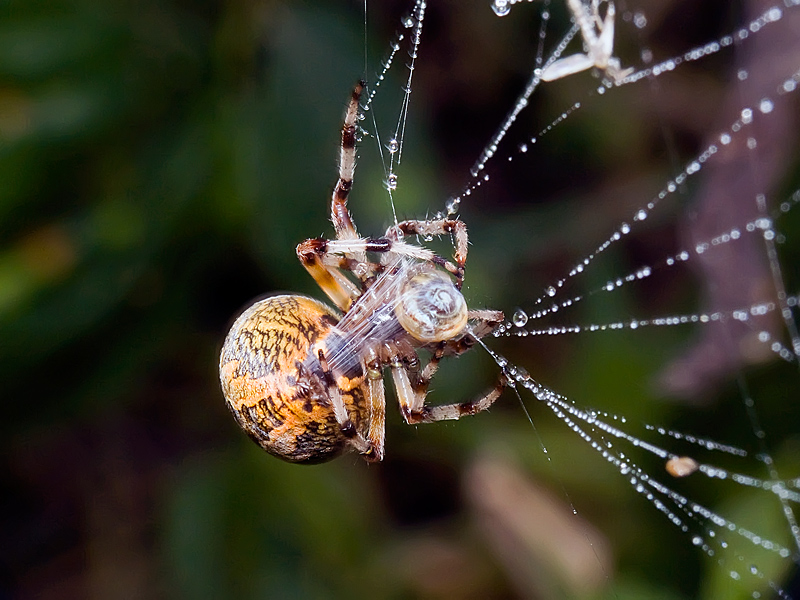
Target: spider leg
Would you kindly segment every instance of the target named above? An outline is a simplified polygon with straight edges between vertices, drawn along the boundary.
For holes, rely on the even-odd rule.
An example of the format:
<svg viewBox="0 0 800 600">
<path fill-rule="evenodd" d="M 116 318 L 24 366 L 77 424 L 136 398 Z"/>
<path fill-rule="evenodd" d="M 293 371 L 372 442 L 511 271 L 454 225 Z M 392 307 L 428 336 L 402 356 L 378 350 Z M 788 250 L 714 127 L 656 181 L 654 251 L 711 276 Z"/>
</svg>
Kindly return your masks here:
<svg viewBox="0 0 800 600">
<path fill-rule="evenodd" d="M 419 410 L 410 414 L 408 420 L 409 424 L 422 423 L 430 423 L 445 420 L 457 420 L 464 416 L 473 415 L 488 409 L 500 396 L 508 384 L 506 377 L 501 375 L 493 388 L 477 399 L 470 401 L 430 407 L 424 406 Z"/>
<path fill-rule="evenodd" d="M 367 363 L 368 399 L 369 421 L 368 437 L 372 448 L 372 454 L 367 456 L 368 460 L 377 462 L 383 460 L 385 440 L 385 412 L 386 408 L 383 378 L 381 371 L 381 364 L 376 355 Z"/>
<path fill-rule="evenodd" d="M 438 367 L 438 362 L 445 356 L 458 356 L 468 351 L 475 345 L 476 341 L 491 333 L 504 319 L 503 311 L 487 310 L 469 310 L 468 319 L 472 322 L 466 329 L 466 334 L 454 339 L 449 340 L 439 343 L 432 354 L 431 358 L 420 376 L 420 384 L 427 390 L 427 383 L 434 375 Z"/>
<path fill-rule="evenodd" d="M 492 332 L 504 319 L 504 315 L 502 311 L 490 310 L 470 310 L 467 315 L 469 319 L 476 322 L 472 327 L 470 331 L 471 335 L 478 339 L 480 339 Z"/>
<path fill-rule="evenodd" d="M 330 255 L 338 255 L 350 257 L 363 252 L 390 253 L 426 261 L 436 261 L 436 257 L 432 251 L 422 247 L 404 242 L 387 238 L 362 238 L 354 240 L 332 240 L 327 242 L 326 253 Z"/>
<path fill-rule="evenodd" d="M 353 268 L 348 268 L 348 261 L 340 260 L 335 261 L 324 260 L 329 242 L 321 238 L 307 240 L 297 246 L 296 252 L 301 262 L 322 289 L 341 310 L 346 311 L 361 292 L 344 274 L 342 270 L 350 270 L 363 282 L 370 270 L 364 251 L 354 250 L 350 252 L 352 260 L 356 263 Z M 339 177 L 331 198 L 331 218 L 338 240 L 354 241 L 359 239 L 355 225 L 347 208 L 347 202 L 353 183 L 356 161 L 357 124 L 359 112 L 359 101 L 366 83 L 361 80 L 353 90 L 346 112 L 342 129 L 339 165 Z"/>
<path fill-rule="evenodd" d="M 360 294 L 358 288 L 343 274 L 339 264 L 333 265 L 327 264 L 323 258 L 327 253 L 327 240 L 320 238 L 306 240 L 298 245 L 296 251 L 298 258 L 320 287 L 328 296 L 342 311 L 346 311 Z"/>
<path fill-rule="evenodd" d="M 359 238 L 355 225 L 347 208 L 347 202 L 353 183 L 356 161 L 357 123 L 360 96 L 366 84 L 364 81 L 360 81 L 354 88 L 348 105 L 342 130 L 338 180 L 332 195 L 331 206 L 331 217 L 336 233 L 336 239 L 352 240 Z"/>
<path fill-rule="evenodd" d="M 456 261 L 456 266 L 448 261 L 442 261 L 441 265 L 454 275 L 457 279 L 457 286 L 459 290 L 463 281 L 468 248 L 468 237 L 466 225 L 462 221 L 455 219 L 441 219 L 432 221 L 420 220 L 409 220 L 403 221 L 394 226 L 390 227 L 386 234 L 388 238 L 399 238 L 398 232 L 404 235 L 438 236 L 452 233 L 455 239 L 455 250 L 454 257 Z"/>
<path fill-rule="evenodd" d="M 408 424 L 429 423 L 444 420 L 457 420 L 463 416 L 476 414 L 489 408 L 500 396 L 508 383 L 505 376 L 501 375 L 493 388 L 477 399 L 471 401 L 435 406 L 425 406 L 424 401 L 428 390 L 420 391 L 414 390 L 409 379 L 408 373 L 401 364 L 396 363 L 391 365 L 393 378 L 395 385 L 402 415 Z M 435 373 L 435 367 L 430 374 Z"/>
<path fill-rule="evenodd" d="M 323 351 L 320 350 L 318 356 L 326 385 L 329 399 L 337 422 L 343 435 L 354 448 L 368 460 L 377 460 L 378 452 L 371 440 L 367 439 L 357 430 L 348 413 L 342 398 L 342 393 L 335 380 Z M 382 456 L 382 447 L 379 452 Z"/>
</svg>

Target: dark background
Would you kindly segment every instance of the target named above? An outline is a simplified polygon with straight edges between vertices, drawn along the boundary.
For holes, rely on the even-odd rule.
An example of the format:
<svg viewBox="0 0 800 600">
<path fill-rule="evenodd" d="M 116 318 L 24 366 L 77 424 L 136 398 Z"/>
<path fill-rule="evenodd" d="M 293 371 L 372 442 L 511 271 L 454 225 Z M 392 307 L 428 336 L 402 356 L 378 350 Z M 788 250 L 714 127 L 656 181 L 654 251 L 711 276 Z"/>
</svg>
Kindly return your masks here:
<svg viewBox="0 0 800 600">
<path fill-rule="evenodd" d="M 359 2 L 220 2 L 59 0 L 3 3 L 0 21 L 0 380 L 2 384 L 0 598 L 272 598 L 745 597 L 765 584 L 751 578 L 736 586 L 726 573 L 754 564 L 781 583 L 791 565 L 736 539 L 724 567 L 713 563 L 543 406 L 524 394 L 535 429 L 510 391 L 489 413 L 455 423 L 405 427 L 389 399 L 386 462 L 368 467 L 354 454 L 314 468 L 288 465 L 266 455 L 238 431 L 223 402 L 217 379 L 218 351 L 231 320 L 254 296 L 288 289 L 323 297 L 293 255 L 303 238 L 331 234 L 327 203 L 335 178 L 339 128 L 350 89 L 364 71 L 364 21 Z M 467 295 L 472 307 L 525 308 L 655 194 L 744 107 L 798 69 L 797 30 L 775 31 L 659 79 L 596 95 L 600 80 L 584 73 L 539 89 L 490 168 L 492 180 L 461 203 L 471 237 Z M 783 477 L 798 474 L 798 366 L 765 359 L 762 345 L 749 354 L 708 351 L 738 344 L 746 333 L 657 327 L 647 330 L 493 341 L 492 346 L 580 405 L 626 414 L 631 430 L 646 436 L 640 421 L 691 431 L 758 451 L 742 402 L 745 380 Z M 487 5 L 449 0 L 428 6 L 396 199 L 399 218 L 433 215 L 469 181 L 469 168 L 523 87 L 533 65 L 539 6 L 524 4 L 498 20 Z M 781 201 L 797 186 L 797 99 L 790 94 L 758 131 L 759 151 L 690 180 L 626 240 L 602 255 L 570 294 L 584 294 L 636 269 L 754 218 L 750 185 Z M 761 242 L 706 263 L 697 260 L 611 294 L 598 293 L 553 322 L 588 324 L 703 310 L 713 301 L 737 308 L 772 296 Z M 662 59 L 725 34 L 763 8 L 715 1 L 645 3 L 648 28 L 636 30 L 618 5 L 618 56 L 638 67 L 643 46 Z M 790 544 L 778 503 L 768 494 L 698 477 L 666 482 L 776 541 Z M 392 217 L 373 138 L 364 138 L 351 208 L 362 233 L 380 234 Z M 498 369 L 478 350 L 445 365 L 433 385 L 432 403 L 472 398 L 492 384 Z M 371 80 L 410 3 L 370 3 L 367 77 Z M 384 139 L 395 121 L 407 72 L 395 67 L 374 105 Z M 796 210 L 778 222 L 787 240 L 779 249 L 790 293 L 796 289 L 800 235 Z M 537 134 L 578 99 L 585 106 L 506 168 L 503 159 L 524 139 Z M 702 458 L 766 477 L 760 463 L 704 454 Z M 644 469 L 665 480 L 662 463 L 636 454 Z M 736 83 L 742 64 L 767 78 Z M 550 28 L 564 32 L 567 23 L 559 3 Z M 778 320 L 763 326 L 785 340 Z"/>
</svg>

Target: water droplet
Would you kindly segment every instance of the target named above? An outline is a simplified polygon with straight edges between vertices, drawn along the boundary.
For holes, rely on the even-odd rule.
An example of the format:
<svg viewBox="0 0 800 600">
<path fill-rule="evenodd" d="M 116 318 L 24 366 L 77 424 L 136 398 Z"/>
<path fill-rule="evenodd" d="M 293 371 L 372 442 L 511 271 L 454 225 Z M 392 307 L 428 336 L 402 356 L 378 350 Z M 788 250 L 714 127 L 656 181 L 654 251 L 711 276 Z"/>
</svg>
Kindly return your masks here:
<svg viewBox="0 0 800 600">
<path fill-rule="evenodd" d="M 765 98 L 760 101 L 759 105 L 759 109 L 761 112 L 766 114 L 772 112 L 774 105 L 772 101 L 768 98 Z"/>
<path fill-rule="evenodd" d="M 517 309 L 512 316 L 512 320 L 513 324 L 517 327 L 523 327 L 527 324 L 528 320 L 528 315 L 521 309 Z"/>
<path fill-rule="evenodd" d="M 386 185 L 389 190 L 395 190 L 397 187 L 397 175 L 391 172 L 387 178 Z"/>
<path fill-rule="evenodd" d="M 545 290 L 547 295 L 550 297 L 554 297 L 556 295 L 556 291 L 555 287 L 551 286 Z"/>
<path fill-rule="evenodd" d="M 397 152 L 399 148 L 399 144 L 397 140 L 398 139 L 392 138 L 388 143 L 387 148 L 389 152 L 393 154 Z"/>
<path fill-rule="evenodd" d="M 494 0 L 492 4 L 492 9 L 496 15 L 501 17 L 505 16 L 509 13 L 511 9 L 510 5 L 509 0 Z"/>
<path fill-rule="evenodd" d="M 410 16 L 405 16 L 402 20 L 402 25 L 406 28 L 410 28 L 415 25 L 415 21 L 413 17 L 409 15 Z"/>
</svg>

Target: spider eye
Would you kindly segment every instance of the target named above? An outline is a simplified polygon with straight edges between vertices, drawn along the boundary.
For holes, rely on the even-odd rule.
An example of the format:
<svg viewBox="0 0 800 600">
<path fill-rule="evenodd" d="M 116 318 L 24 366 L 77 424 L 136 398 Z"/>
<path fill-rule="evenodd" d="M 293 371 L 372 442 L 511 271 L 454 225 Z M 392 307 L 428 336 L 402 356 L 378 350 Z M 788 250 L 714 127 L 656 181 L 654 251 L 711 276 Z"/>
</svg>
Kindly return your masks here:
<svg viewBox="0 0 800 600">
<path fill-rule="evenodd" d="M 417 340 L 428 343 L 443 341 L 452 338 L 462 331 L 468 320 L 466 301 L 461 293 L 447 276 L 436 271 L 418 274 L 409 279 L 402 288 L 399 302 L 395 308 L 396 315 L 403 328 Z"/>
</svg>

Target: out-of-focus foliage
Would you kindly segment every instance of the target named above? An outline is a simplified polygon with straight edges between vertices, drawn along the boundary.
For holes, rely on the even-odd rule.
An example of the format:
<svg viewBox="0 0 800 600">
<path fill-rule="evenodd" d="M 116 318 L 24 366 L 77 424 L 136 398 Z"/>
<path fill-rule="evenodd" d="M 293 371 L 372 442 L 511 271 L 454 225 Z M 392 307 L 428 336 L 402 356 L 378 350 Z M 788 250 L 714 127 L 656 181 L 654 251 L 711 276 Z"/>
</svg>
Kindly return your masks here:
<svg viewBox="0 0 800 600">
<path fill-rule="evenodd" d="M 0 523 L 0 596 L 26 598 L 171 598 L 484 597 L 603 595 L 611 579 L 617 598 L 670 598 L 695 589 L 701 570 L 688 542 L 558 422 L 534 411 L 534 421 L 555 462 L 549 464 L 512 393 L 487 416 L 415 429 L 402 425 L 390 401 L 386 463 L 368 467 L 353 455 L 314 468 L 288 465 L 266 455 L 241 434 L 226 411 L 217 383 L 217 353 L 230 321 L 251 298 L 286 288 L 322 297 L 293 255 L 298 241 L 330 232 L 326 202 L 334 182 L 340 121 L 349 91 L 364 69 L 363 17 L 358 2 L 232 2 L 33 0 L 0 3 L 0 381 L 2 385 L 2 517 Z M 464 206 L 472 240 L 469 277 L 471 302 L 510 310 L 525 303 L 626 214 L 616 183 L 624 170 L 635 206 L 667 175 L 635 157 L 649 142 L 617 103 L 598 103 L 600 113 L 564 126 L 539 164 L 541 188 L 502 178 L 494 189 Z M 485 1 L 478 6 L 432 2 L 414 92 L 397 204 L 401 218 L 435 212 L 464 183 L 468 167 L 507 109 L 534 52 L 530 21 L 497 21 Z M 643 347 L 639 337 L 548 340 L 549 346 L 509 343 L 502 349 L 560 392 L 653 422 L 669 422 L 686 409 L 653 402 L 648 380 L 680 347 L 680 335 L 668 331 Z M 579 523 L 560 503 L 564 494 L 539 492 L 532 478 L 553 479 L 554 472 L 580 511 L 610 538 L 614 557 L 606 557 L 600 532 L 595 546 L 608 576 L 576 570 L 577 584 L 557 580 L 546 544 L 514 549 L 503 528 L 542 529 L 527 517 L 553 509 L 552 522 Z M 377 235 L 392 218 L 372 140 L 365 140 L 351 206 L 363 232 Z M 497 371 L 477 353 L 445 366 L 433 385 L 433 402 L 469 398 L 490 385 Z M 693 300 L 689 277 L 646 297 L 618 294 L 585 319 L 683 306 Z M 367 51 L 375 71 L 404 7 L 371 5 Z M 785 392 L 781 369 L 773 368 L 761 377 L 776 399 L 763 401 L 774 416 Z M 381 118 L 395 118 L 403 72 L 382 90 Z M 593 281 L 631 268 L 614 254 Z M 792 435 L 788 413 L 768 420 L 781 440 Z M 563 97 L 545 97 L 539 108 L 552 116 L 567 105 Z M 752 501 L 741 491 L 729 501 L 734 512 Z M 685 565 L 679 574 L 665 569 L 662 558 Z M 783 533 L 781 522 L 761 525 L 777 538 Z M 785 461 L 794 455 L 788 440 L 777 449 Z M 563 541 L 570 532 L 558 529 L 550 540 Z M 670 237 L 664 222 L 652 234 Z"/>
</svg>

